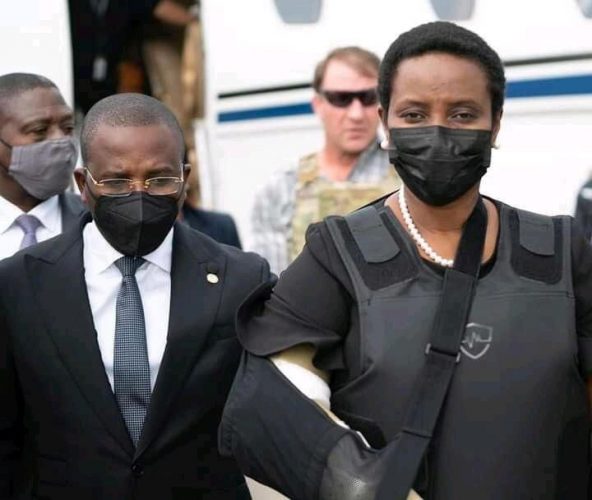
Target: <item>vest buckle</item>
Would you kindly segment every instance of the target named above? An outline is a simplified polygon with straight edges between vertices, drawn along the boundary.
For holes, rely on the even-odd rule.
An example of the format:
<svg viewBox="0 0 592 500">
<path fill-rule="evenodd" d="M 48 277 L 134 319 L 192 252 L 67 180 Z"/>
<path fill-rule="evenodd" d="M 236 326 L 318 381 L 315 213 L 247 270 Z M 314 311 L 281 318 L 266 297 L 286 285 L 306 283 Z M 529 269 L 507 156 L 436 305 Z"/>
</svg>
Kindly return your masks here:
<svg viewBox="0 0 592 500">
<path fill-rule="evenodd" d="M 429 355 L 432 350 L 436 353 L 443 355 L 450 356 L 454 356 L 449 353 L 435 349 L 433 348 L 431 343 L 426 344 L 425 352 L 425 356 Z M 460 362 L 461 358 L 461 352 L 459 351 L 456 355 L 456 361 L 454 361 L 458 364 Z"/>
</svg>

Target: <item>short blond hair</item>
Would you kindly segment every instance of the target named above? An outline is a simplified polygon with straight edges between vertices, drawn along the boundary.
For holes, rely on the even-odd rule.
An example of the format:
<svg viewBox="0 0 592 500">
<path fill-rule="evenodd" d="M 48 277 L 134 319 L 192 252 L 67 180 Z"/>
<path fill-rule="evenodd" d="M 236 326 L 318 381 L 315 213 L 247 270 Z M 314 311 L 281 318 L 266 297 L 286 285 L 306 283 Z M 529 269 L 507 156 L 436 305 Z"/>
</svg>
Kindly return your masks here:
<svg viewBox="0 0 592 500">
<path fill-rule="evenodd" d="M 377 55 L 369 51 L 356 46 L 348 46 L 334 49 L 321 61 L 317 65 L 314 72 L 313 83 L 313 87 L 316 92 L 320 91 L 327 67 L 330 62 L 334 60 L 340 61 L 346 64 L 364 76 L 371 77 L 378 77 L 379 72 L 380 60 Z"/>
</svg>

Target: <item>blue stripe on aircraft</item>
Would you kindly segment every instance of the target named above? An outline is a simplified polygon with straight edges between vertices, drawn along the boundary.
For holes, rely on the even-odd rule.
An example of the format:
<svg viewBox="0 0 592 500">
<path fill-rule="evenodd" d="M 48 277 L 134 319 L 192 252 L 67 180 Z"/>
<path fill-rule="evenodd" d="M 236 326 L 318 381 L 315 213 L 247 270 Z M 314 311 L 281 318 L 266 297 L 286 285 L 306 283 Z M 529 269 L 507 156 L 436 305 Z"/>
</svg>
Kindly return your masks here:
<svg viewBox="0 0 592 500">
<path fill-rule="evenodd" d="M 592 75 L 573 76 L 527 80 L 513 81 L 507 83 L 506 98 L 523 98 L 553 96 L 564 96 L 571 95 L 592 94 Z M 256 108 L 235 111 L 219 112 L 218 121 L 222 123 L 272 118 L 287 117 L 312 114 L 312 109 L 310 103 L 299 103 L 295 104 Z"/>
<path fill-rule="evenodd" d="M 283 105 L 270 107 L 256 108 L 234 111 L 222 112 L 218 114 L 218 120 L 220 123 L 229 122 L 251 120 L 257 119 L 272 118 L 294 116 L 312 114 L 312 108 L 310 103 L 297 103 L 299 104 Z"/>
<path fill-rule="evenodd" d="M 577 76 L 572 76 L 518 81 L 508 82 L 506 93 L 506 97 L 511 98 L 525 98 L 532 97 L 592 94 L 592 75 L 579 75 Z"/>
</svg>

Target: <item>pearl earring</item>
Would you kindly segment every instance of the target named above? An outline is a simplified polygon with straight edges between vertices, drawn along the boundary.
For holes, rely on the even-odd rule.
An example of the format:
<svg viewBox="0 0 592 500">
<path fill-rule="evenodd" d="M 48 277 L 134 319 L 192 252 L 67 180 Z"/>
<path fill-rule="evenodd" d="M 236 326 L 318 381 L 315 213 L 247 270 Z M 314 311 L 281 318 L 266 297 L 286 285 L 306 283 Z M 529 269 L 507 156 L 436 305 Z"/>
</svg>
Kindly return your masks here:
<svg viewBox="0 0 592 500">
<path fill-rule="evenodd" d="M 386 138 L 380 142 L 380 145 L 381 149 L 386 150 L 390 149 L 389 148 L 389 140 Z"/>
</svg>

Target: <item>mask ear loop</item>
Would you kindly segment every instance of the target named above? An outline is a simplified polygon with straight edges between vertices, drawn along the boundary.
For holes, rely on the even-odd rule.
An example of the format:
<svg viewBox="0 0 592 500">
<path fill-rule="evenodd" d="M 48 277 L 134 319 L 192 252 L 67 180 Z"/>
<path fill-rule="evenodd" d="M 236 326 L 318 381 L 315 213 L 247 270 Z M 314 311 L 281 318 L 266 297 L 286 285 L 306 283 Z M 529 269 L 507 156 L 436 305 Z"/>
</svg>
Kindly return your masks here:
<svg viewBox="0 0 592 500">
<path fill-rule="evenodd" d="M 1 143 L 5 146 L 11 150 L 12 150 L 14 146 L 10 144 L 0 137 L 0 143 Z"/>
<path fill-rule="evenodd" d="M 177 202 L 184 198 L 182 203 L 185 203 L 187 196 L 187 192 L 189 187 L 188 184 L 188 176 L 185 176 L 185 168 L 191 167 L 191 164 L 186 162 L 181 162 L 181 178 L 183 182 L 183 187 L 179 191 L 178 195 L 174 198 Z M 178 211 L 181 212 L 181 210 Z"/>
<path fill-rule="evenodd" d="M 5 147 L 9 149 L 11 153 L 11 162 L 12 160 L 12 154 L 14 146 L 13 146 L 4 140 L 0 137 L 0 143 L 2 143 Z M 2 165 L 4 167 L 8 169 L 11 167 Z"/>
</svg>

